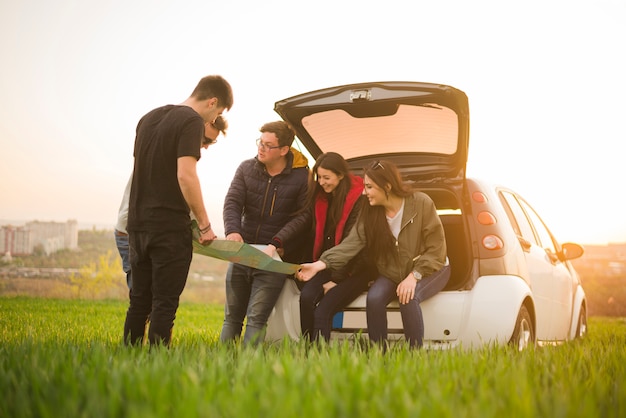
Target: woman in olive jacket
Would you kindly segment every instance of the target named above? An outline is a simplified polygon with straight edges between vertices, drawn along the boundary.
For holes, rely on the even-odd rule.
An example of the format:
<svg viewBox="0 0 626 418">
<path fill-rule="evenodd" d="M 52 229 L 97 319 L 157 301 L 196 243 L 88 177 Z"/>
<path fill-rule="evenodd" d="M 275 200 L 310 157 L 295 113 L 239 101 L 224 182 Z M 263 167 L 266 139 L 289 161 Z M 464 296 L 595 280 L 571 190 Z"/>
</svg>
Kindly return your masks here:
<svg viewBox="0 0 626 418">
<path fill-rule="evenodd" d="M 411 347 L 421 347 L 423 343 L 424 325 L 420 303 L 436 294 L 444 288 L 450 276 L 450 269 L 446 262 L 446 247 L 444 231 L 433 201 L 423 192 L 413 192 L 403 183 L 397 167 L 389 161 L 375 161 L 364 173 L 364 192 L 370 204 L 363 207 L 356 225 L 346 239 L 336 246 L 324 252 L 318 261 L 301 265 L 301 269 L 296 276 L 299 280 L 307 281 L 317 273 L 327 268 L 340 269 L 363 249 L 377 267 L 378 277 L 370 287 L 367 297 L 367 314 L 368 334 L 371 341 L 384 344 L 387 339 L 387 321 L 386 306 L 394 299 L 398 299 L 406 338 Z"/>
</svg>

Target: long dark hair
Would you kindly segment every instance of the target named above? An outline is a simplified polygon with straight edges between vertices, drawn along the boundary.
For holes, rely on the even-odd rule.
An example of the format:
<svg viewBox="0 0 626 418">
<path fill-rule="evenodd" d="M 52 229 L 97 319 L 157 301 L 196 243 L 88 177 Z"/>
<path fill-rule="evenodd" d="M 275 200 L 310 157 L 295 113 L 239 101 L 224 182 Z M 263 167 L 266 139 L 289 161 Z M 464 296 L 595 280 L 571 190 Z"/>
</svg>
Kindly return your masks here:
<svg viewBox="0 0 626 418">
<path fill-rule="evenodd" d="M 379 205 L 375 206 L 367 204 L 361 208 L 358 222 L 363 223 L 364 227 L 366 243 L 366 250 L 370 259 L 377 260 L 392 257 L 396 259 L 398 254 L 395 250 L 395 239 L 389 227 L 385 213 L 385 208 Z M 384 190 L 386 195 L 392 194 L 404 198 L 412 195 L 412 191 L 409 185 L 405 184 L 396 165 L 389 161 L 383 160 L 376 160 L 364 170 L 364 176 L 366 176 L 379 187 Z"/>
<path fill-rule="evenodd" d="M 318 157 L 314 166 L 309 175 L 307 198 L 307 208 L 314 208 L 316 197 L 324 191 L 318 182 L 317 171 L 319 167 L 333 172 L 338 176 L 343 176 L 338 185 L 334 191 L 329 210 L 329 216 L 327 222 L 332 222 L 332 225 L 336 225 L 341 218 L 342 213 L 346 198 L 351 187 L 350 167 L 344 158 L 339 154 L 334 152 L 327 152 Z"/>
</svg>

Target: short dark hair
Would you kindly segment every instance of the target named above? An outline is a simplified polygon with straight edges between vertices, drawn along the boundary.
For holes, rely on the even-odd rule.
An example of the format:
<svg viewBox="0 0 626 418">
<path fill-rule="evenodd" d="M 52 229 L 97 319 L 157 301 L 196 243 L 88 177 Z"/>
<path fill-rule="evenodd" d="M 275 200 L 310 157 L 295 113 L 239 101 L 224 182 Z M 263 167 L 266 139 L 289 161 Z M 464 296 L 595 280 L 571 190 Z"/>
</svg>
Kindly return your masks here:
<svg viewBox="0 0 626 418">
<path fill-rule="evenodd" d="M 275 121 L 266 123 L 260 128 L 260 133 L 268 132 L 273 133 L 277 136 L 279 145 L 280 147 L 287 146 L 291 146 L 294 140 L 295 136 L 295 132 L 286 122 L 282 121 Z"/>
<path fill-rule="evenodd" d="M 222 133 L 224 135 L 226 135 L 226 131 L 228 128 L 228 123 L 226 119 L 221 115 L 218 115 L 214 122 L 211 125 L 216 129 Z"/>
<path fill-rule="evenodd" d="M 232 89 L 230 85 L 222 76 L 216 75 L 210 75 L 202 78 L 192 92 L 191 96 L 197 100 L 205 100 L 214 97 L 218 99 L 218 106 L 225 108 L 226 110 L 230 110 L 234 102 Z"/>
</svg>

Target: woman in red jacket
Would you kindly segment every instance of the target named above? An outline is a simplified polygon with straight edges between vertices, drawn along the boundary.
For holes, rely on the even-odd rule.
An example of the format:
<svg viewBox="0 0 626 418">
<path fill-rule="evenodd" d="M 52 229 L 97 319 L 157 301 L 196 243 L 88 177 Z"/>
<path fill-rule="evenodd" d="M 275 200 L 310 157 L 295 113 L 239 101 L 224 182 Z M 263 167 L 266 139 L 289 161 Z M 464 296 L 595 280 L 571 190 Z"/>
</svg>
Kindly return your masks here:
<svg viewBox="0 0 626 418">
<path fill-rule="evenodd" d="M 350 174 L 348 164 L 342 156 L 333 152 L 327 152 L 318 158 L 310 174 L 307 202 L 307 207 L 312 211 L 313 239 L 312 258 L 315 262 L 324 251 L 335 246 L 347 236 L 355 223 L 360 209 L 364 203 L 363 188 L 363 178 Z M 375 279 L 375 268 L 371 265 L 367 265 L 364 258 L 357 256 L 352 262 L 339 271 L 324 270 L 305 283 L 301 290 L 300 307 L 302 335 L 311 341 L 317 341 L 320 335 L 328 342 L 330 336 L 333 316 L 368 288 L 368 281 Z"/>
</svg>

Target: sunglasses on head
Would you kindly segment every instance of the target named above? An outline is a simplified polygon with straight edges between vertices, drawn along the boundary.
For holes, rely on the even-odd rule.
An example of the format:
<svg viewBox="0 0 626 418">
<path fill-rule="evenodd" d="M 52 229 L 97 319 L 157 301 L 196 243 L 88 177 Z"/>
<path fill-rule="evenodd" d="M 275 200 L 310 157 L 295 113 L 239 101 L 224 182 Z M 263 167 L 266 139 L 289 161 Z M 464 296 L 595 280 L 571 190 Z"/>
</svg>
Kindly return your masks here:
<svg viewBox="0 0 626 418">
<path fill-rule="evenodd" d="M 382 169 L 384 170 L 385 168 L 380 161 L 381 160 L 377 160 L 373 162 L 370 168 L 371 170 Z"/>
</svg>

